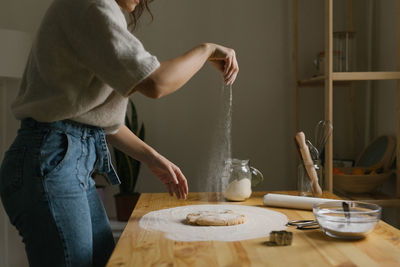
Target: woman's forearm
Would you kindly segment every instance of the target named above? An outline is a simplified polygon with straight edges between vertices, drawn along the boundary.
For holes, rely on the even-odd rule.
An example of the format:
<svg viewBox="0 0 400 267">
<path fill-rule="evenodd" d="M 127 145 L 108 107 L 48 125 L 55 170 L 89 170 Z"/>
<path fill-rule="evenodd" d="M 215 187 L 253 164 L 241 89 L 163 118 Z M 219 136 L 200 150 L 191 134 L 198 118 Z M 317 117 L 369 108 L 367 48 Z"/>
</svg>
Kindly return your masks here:
<svg viewBox="0 0 400 267">
<path fill-rule="evenodd" d="M 153 149 L 134 134 L 130 129 L 123 125 L 115 134 L 107 135 L 107 141 L 113 146 L 133 158 L 142 162 L 147 165 L 154 175 L 165 185 L 171 196 L 175 193 L 178 199 L 186 199 L 188 192 L 188 186 L 186 178 L 178 167 Z"/>
<path fill-rule="evenodd" d="M 154 158 L 157 154 L 157 152 L 138 137 L 128 128 L 124 125 L 119 129 L 117 133 L 113 134 L 107 135 L 107 140 L 109 144 L 131 157 L 137 160 L 142 162 L 147 165 L 151 164 Z"/>
<path fill-rule="evenodd" d="M 195 47 L 182 55 L 167 61 L 160 62 L 160 67 L 156 70 L 146 79 L 133 90 L 138 91 L 147 96 L 153 98 L 158 98 L 173 93 L 181 87 L 200 70 L 205 63 L 215 51 L 216 45 L 208 43 L 205 43 Z"/>
</svg>

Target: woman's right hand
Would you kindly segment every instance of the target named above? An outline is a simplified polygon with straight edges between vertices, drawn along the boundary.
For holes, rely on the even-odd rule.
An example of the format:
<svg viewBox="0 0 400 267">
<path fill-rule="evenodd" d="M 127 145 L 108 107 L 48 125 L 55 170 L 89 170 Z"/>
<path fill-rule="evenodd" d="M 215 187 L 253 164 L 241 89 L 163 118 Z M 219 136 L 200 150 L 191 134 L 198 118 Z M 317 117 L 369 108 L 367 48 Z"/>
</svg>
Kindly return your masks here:
<svg viewBox="0 0 400 267">
<path fill-rule="evenodd" d="M 134 87 L 130 93 L 138 91 L 147 96 L 153 98 L 159 98 L 174 92 L 180 88 L 201 69 L 205 62 L 209 61 L 213 65 L 222 72 L 225 84 L 230 85 L 235 81 L 239 70 L 238 64 L 234 50 L 223 46 L 211 43 L 202 43 L 183 54 L 183 55 L 161 62 L 159 67 L 156 70 L 140 83 Z"/>
<path fill-rule="evenodd" d="M 232 85 L 235 80 L 237 76 L 239 69 L 235 51 L 233 49 L 222 46 L 221 45 L 213 44 L 214 50 L 210 57 L 208 59 L 216 68 L 222 72 L 225 84 Z"/>
</svg>

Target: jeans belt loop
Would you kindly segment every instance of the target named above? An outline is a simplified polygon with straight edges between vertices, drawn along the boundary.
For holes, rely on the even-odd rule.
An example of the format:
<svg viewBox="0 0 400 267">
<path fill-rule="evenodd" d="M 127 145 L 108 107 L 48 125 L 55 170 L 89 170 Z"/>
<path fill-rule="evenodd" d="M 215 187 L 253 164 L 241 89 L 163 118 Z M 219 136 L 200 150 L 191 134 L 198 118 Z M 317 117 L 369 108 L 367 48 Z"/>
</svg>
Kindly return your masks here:
<svg viewBox="0 0 400 267">
<path fill-rule="evenodd" d="M 96 134 L 96 152 L 98 159 L 99 164 L 98 169 L 100 173 L 105 173 L 108 177 L 109 180 L 112 185 L 116 185 L 121 183 L 117 173 L 116 172 L 112 164 L 111 159 L 110 153 L 106 143 L 106 138 L 104 133 L 101 132 Z"/>
</svg>

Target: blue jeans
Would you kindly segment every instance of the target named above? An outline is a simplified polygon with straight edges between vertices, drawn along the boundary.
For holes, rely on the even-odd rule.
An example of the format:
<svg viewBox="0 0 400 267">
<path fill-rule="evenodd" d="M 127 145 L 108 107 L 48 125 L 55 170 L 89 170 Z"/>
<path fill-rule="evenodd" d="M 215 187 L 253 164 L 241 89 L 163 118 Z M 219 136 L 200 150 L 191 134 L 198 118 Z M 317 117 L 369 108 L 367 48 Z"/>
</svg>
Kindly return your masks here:
<svg viewBox="0 0 400 267">
<path fill-rule="evenodd" d="M 2 202 L 11 222 L 18 230 L 23 239 L 30 266 L 49 266 L 53 267 L 64 266 L 76 267 L 81 266 L 104 266 L 111 254 L 115 245 L 109 222 L 102 203 L 98 195 L 91 175 L 96 168 L 101 172 L 107 173 L 110 180 L 115 184 L 119 182 L 110 161 L 109 153 L 105 141 L 105 134 L 101 128 L 89 126 L 69 121 L 60 121 L 52 123 L 41 123 L 31 119 L 26 119 L 21 122 L 21 127 L 15 140 L 5 155 L 0 170 L 0 191 Z"/>
</svg>

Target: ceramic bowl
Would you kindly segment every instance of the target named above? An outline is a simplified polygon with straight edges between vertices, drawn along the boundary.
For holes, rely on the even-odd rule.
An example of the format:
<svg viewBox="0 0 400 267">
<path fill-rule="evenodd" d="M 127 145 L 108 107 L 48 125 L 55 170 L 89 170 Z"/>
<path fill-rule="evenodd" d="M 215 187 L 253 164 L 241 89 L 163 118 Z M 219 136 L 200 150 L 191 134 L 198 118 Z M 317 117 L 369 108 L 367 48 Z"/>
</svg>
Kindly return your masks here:
<svg viewBox="0 0 400 267">
<path fill-rule="evenodd" d="M 331 202 L 326 202 L 314 204 L 313 209 L 314 216 L 323 232 L 329 236 L 336 238 L 347 239 L 359 239 L 363 238 L 373 230 L 379 221 L 381 216 L 381 207 L 375 204 L 353 201 L 329 201 Z M 343 203 L 348 203 L 348 210 L 346 213 Z"/>
</svg>

